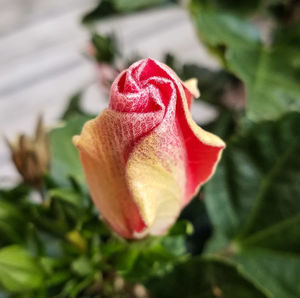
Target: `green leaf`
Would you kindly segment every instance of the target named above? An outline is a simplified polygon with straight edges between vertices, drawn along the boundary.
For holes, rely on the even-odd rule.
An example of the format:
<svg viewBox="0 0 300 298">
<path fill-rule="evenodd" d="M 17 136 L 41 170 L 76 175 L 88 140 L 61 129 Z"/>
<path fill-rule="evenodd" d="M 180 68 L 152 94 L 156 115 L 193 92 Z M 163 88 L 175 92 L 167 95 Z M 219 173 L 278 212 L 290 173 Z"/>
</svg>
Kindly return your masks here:
<svg viewBox="0 0 300 298">
<path fill-rule="evenodd" d="M 159 245 L 157 245 L 150 248 L 139 251 L 132 250 L 128 255 L 128 264 L 130 264 L 126 271 L 122 270 L 120 273 L 128 280 L 134 282 L 139 282 L 144 281 L 154 276 L 163 276 L 166 272 L 170 272 L 176 264 L 180 261 L 182 257 L 176 256 L 175 254 L 171 253 L 165 248 Z"/>
<path fill-rule="evenodd" d="M 79 193 L 74 191 L 70 189 L 64 188 L 56 188 L 50 190 L 49 193 L 50 196 L 60 200 L 71 204 L 75 206 L 76 207 L 82 207 L 83 203 L 83 201 L 82 197 Z"/>
<path fill-rule="evenodd" d="M 103 1 L 99 1 L 98 5 L 94 8 L 89 11 L 83 16 L 82 21 L 84 24 L 88 24 L 99 19 L 113 15 L 116 13 L 113 3 L 111 0 L 101 0 Z"/>
<path fill-rule="evenodd" d="M 84 15 L 82 21 L 83 23 L 88 24 L 95 21 L 100 20 L 103 18 L 119 14 L 131 13 L 138 10 L 148 9 L 149 8 L 170 3 L 175 3 L 179 0 L 100 0 L 96 7 L 91 10 Z"/>
<path fill-rule="evenodd" d="M 279 40 L 275 41 L 271 47 L 267 47 L 263 45 L 256 47 L 250 47 L 245 51 L 232 50 L 227 52 L 227 59 L 229 66 L 234 73 L 243 80 L 246 85 L 248 99 L 247 114 L 249 118 L 255 121 L 266 119 L 272 119 L 277 118 L 289 111 L 300 111 L 300 97 L 299 78 L 300 66 L 298 54 L 300 49 L 300 41 L 296 41 L 292 46 Z M 286 34 L 290 30 L 286 28 Z"/>
<path fill-rule="evenodd" d="M 174 298 L 194 298 L 198 297 L 205 298 L 216 298 L 220 297 L 225 298 L 241 297 L 246 298 L 262 298 L 267 296 L 261 292 L 258 288 L 243 276 L 234 266 L 216 259 L 204 259 L 199 257 L 195 257 L 187 262 L 179 265 L 175 267 L 174 271 L 162 278 L 153 280 L 149 283 L 148 287 L 155 297 Z"/>
<path fill-rule="evenodd" d="M 293 113 L 277 121 L 268 121 L 255 125 L 246 132 L 233 139 L 228 144 L 219 167 L 215 175 L 206 187 L 206 194 L 205 204 L 216 229 L 229 237 L 237 237 L 241 239 L 245 239 L 257 233 L 270 233 L 274 236 L 273 229 L 282 224 L 281 229 L 289 225 L 289 221 L 296 221 L 300 213 L 300 206 L 299 201 L 295 199 L 300 196 L 299 180 L 300 170 L 299 148 L 300 144 L 300 113 Z M 268 211 L 271 205 L 272 212 Z M 292 235 L 290 241 L 294 241 Z M 275 240 L 273 237 L 273 245 Z"/>
<path fill-rule="evenodd" d="M 170 236 L 179 236 L 183 235 L 184 236 L 193 234 L 194 230 L 192 223 L 187 220 L 185 220 L 181 219 L 176 222 L 169 231 L 168 234 Z"/>
<path fill-rule="evenodd" d="M 93 281 L 94 277 L 93 276 L 89 276 L 76 283 L 72 289 L 70 291 L 70 298 L 75 298 L 80 296 L 80 292 L 82 291 L 90 285 Z"/>
<path fill-rule="evenodd" d="M 151 7 L 158 5 L 164 4 L 168 2 L 172 2 L 169 0 L 113 0 L 115 6 L 117 10 L 117 11 L 124 12 L 130 12 L 146 8 Z"/>
<path fill-rule="evenodd" d="M 280 28 L 275 34 L 271 44 L 265 44 L 260 39 L 258 30 L 250 23 L 236 14 L 220 9 L 213 7 L 208 7 L 195 0 L 191 2 L 190 10 L 200 37 L 209 48 L 219 57 L 226 67 L 245 82 L 248 100 L 247 111 L 248 117 L 254 121 L 278 118 L 286 112 L 291 111 L 300 110 L 300 95 L 299 80 L 300 66 L 299 59 L 300 41 L 299 37 L 300 27 L 300 23 Z"/>
<path fill-rule="evenodd" d="M 69 102 L 67 108 L 66 108 L 62 117 L 63 120 L 65 120 L 72 116 L 80 114 L 83 114 L 82 110 L 80 106 L 80 102 L 82 97 L 82 91 L 78 91 L 80 92 L 76 92 L 74 95 L 73 94 L 69 100 Z"/>
<path fill-rule="evenodd" d="M 167 236 L 163 237 L 149 237 L 138 241 L 130 242 L 113 238 L 111 241 L 102 244 L 101 251 L 103 256 L 107 261 L 107 263 L 112 265 L 117 272 L 131 282 L 139 282 L 144 281 L 154 276 L 160 276 L 171 270 L 174 266 L 174 265 L 183 260 L 187 259 L 184 237 L 182 236 Z"/>
<path fill-rule="evenodd" d="M 16 208 L 16 204 L 14 200 L 10 198 L 9 200 L 1 198 L 0 199 L 0 245 L 2 244 L 21 243 L 25 236 L 24 229 L 26 229 L 27 222 L 25 217 L 21 210 Z M 18 207 L 21 209 L 21 203 Z"/>
<path fill-rule="evenodd" d="M 83 185 L 85 185 L 85 180 L 83 171 L 80 163 L 78 151 L 72 143 L 72 137 L 75 135 L 80 134 L 82 127 L 86 121 L 90 120 L 90 117 L 81 115 L 73 117 L 64 123 L 64 127 L 57 128 L 51 131 L 50 138 L 51 142 L 52 162 L 52 167 L 51 171 L 53 176 L 55 180 L 64 185 L 69 185 L 68 177 L 71 176 L 75 178 L 79 182 Z"/>
<path fill-rule="evenodd" d="M 291 113 L 277 121 L 266 121 L 252 126 L 229 142 L 221 163 L 215 175 L 205 188 L 205 201 L 207 209 L 215 229 L 215 235 L 205 250 L 210 253 L 217 252 L 222 256 L 231 257 L 241 265 L 241 269 L 255 282 L 270 292 L 270 296 L 275 298 L 300 296 L 300 290 L 295 279 L 290 276 L 299 276 L 300 264 L 300 240 L 299 236 L 300 214 L 300 186 L 299 182 L 300 172 L 300 113 Z"/>
<path fill-rule="evenodd" d="M 118 52 L 118 48 L 116 39 L 114 35 L 102 35 L 95 33 L 92 34 L 91 42 L 95 48 L 96 52 L 96 58 L 98 62 L 102 62 L 110 64 L 112 64 L 115 59 Z"/>
<path fill-rule="evenodd" d="M 36 288 L 42 285 L 43 279 L 43 272 L 41 268 L 35 259 L 29 255 L 24 249 L 18 246 L 8 246 L 0 250 L 0 282 L 6 290 L 13 291 L 13 292 Z"/>
<path fill-rule="evenodd" d="M 92 265 L 89 259 L 85 256 L 82 256 L 77 259 L 74 260 L 71 265 L 72 267 L 72 269 L 77 275 L 82 276 L 86 276 L 92 273 L 93 271 Z"/>
<path fill-rule="evenodd" d="M 270 297 L 279 298 L 294 298 L 299 297 L 300 291 L 299 277 L 300 275 L 300 259 L 299 255 L 297 256 L 289 254 L 281 254 L 270 250 L 258 249 L 252 249 L 248 248 L 248 249 L 243 250 L 233 258 L 237 263 L 241 265 L 241 271 L 262 288 L 266 289 Z"/>
<path fill-rule="evenodd" d="M 29 187 L 26 185 L 22 183 L 14 187 L 9 189 L 0 189 L 0 198 L 6 199 L 13 202 L 24 199 L 28 194 L 29 190 Z"/>
<path fill-rule="evenodd" d="M 228 47 L 229 50 L 233 49 L 238 52 L 246 51 L 249 47 L 249 45 L 260 46 L 260 36 L 257 29 L 244 19 L 237 15 L 228 13 L 228 11 L 215 9 L 214 7 L 208 7 L 202 4 L 201 1 L 193 0 L 190 5 L 190 10 L 198 33 L 203 42 L 226 63 L 224 54 Z"/>
<path fill-rule="evenodd" d="M 13 201 L 9 201 L 2 199 L 0 199 L 0 220 L 10 220 L 8 219 L 18 220 L 22 222 L 22 214 L 16 207 Z"/>
</svg>

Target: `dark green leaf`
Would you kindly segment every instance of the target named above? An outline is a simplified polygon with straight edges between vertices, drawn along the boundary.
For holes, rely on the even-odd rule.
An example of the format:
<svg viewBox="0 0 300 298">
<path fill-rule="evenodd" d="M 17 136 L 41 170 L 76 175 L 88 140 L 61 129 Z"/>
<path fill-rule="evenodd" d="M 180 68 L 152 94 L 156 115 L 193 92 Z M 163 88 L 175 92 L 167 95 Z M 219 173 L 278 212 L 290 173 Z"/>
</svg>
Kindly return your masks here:
<svg viewBox="0 0 300 298">
<path fill-rule="evenodd" d="M 28 194 L 30 189 L 29 188 L 29 187 L 22 183 L 14 187 L 9 189 L 0 189 L 0 198 L 3 198 L 8 200 L 9 201 L 14 202 L 25 198 Z"/>
<path fill-rule="evenodd" d="M 300 296 L 300 289 L 294 277 L 299 275 L 300 265 L 300 240 L 299 236 L 300 214 L 300 186 L 299 182 L 300 174 L 300 113 L 291 113 L 277 121 L 268 121 L 253 125 L 245 132 L 234 138 L 229 142 L 221 163 L 215 175 L 206 187 L 205 203 L 215 228 L 215 234 L 207 248 L 207 252 L 217 252 L 221 256 L 231 257 L 241 265 L 241 269 L 254 281 L 270 293 L 270 297 L 279 298 L 284 297 L 291 298 Z"/>
<path fill-rule="evenodd" d="M 178 220 L 172 227 L 169 231 L 168 234 L 170 236 L 190 235 L 192 234 L 194 230 L 193 226 L 189 221 L 185 220 Z"/>
<path fill-rule="evenodd" d="M 21 243 L 24 239 L 24 229 L 26 229 L 27 222 L 25 217 L 21 210 L 16 209 L 16 202 L 12 199 L 6 200 L 0 198 L 0 243 L 5 245 L 13 243 Z M 21 209 L 21 206 L 18 207 Z"/>
<path fill-rule="evenodd" d="M 108 264 L 112 264 L 113 268 L 117 269 L 117 272 L 130 281 L 139 282 L 146 280 L 150 277 L 155 276 L 160 276 L 169 271 L 179 262 L 187 258 L 184 238 L 181 236 L 168 236 L 164 237 L 158 238 L 151 237 L 135 242 L 116 241 L 118 240 L 110 241 L 102 245 L 102 253 Z"/>
<path fill-rule="evenodd" d="M 105 63 L 112 64 L 115 59 L 118 52 L 118 48 L 115 36 L 111 35 L 101 35 L 93 32 L 91 41 L 96 51 L 95 57 L 99 63 L 100 62 Z"/>
<path fill-rule="evenodd" d="M 300 217 L 300 203 L 296 198 L 300 196 L 299 178 L 300 174 L 300 113 L 295 113 L 287 116 L 277 122 L 271 121 L 255 125 L 244 134 L 232 140 L 225 151 L 221 164 L 211 182 L 207 185 L 205 202 L 216 229 L 230 238 L 234 237 L 250 243 L 281 250 L 300 251 L 300 238 L 295 236 L 297 232 L 296 228 Z M 272 212 L 269 211 L 272 205 Z"/>
<path fill-rule="evenodd" d="M 262 288 L 266 289 L 270 297 L 277 298 L 297 298 L 300 294 L 300 286 L 299 282 L 300 270 L 300 257 L 295 255 L 287 254 L 282 254 L 269 250 L 247 248 L 249 249 L 242 250 L 239 254 L 234 257 L 234 260 L 241 265 L 241 271 Z"/>
<path fill-rule="evenodd" d="M 100 0 L 97 6 L 88 13 L 84 15 L 83 20 L 82 18 L 83 23 L 88 23 L 102 19 L 102 18 L 118 14 L 130 13 L 139 10 L 141 10 L 169 3 L 175 3 L 179 0 Z"/>
<path fill-rule="evenodd" d="M 75 206 L 76 207 L 82 207 L 83 203 L 83 201 L 82 197 L 79 193 L 74 191 L 70 189 L 64 188 L 54 188 L 56 189 L 52 189 L 49 191 L 49 195 L 54 198 L 58 199 L 71 204 Z"/>
<path fill-rule="evenodd" d="M 83 16 L 82 21 L 84 23 L 89 23 L 108 16 L 112 15 L 116 13 L 116 9 L 114 7 L 113 1 L 109 0 L 101 0 L 95 8 L 88 12 Z"/>
<path fill-rule="evenodd" d="M 205 298 L 216 298 L 220 297 L 225 298 L 241 297 L 246 298 L 260 298 L 268 297 L 264 294 L 243 276 L 236 268 L 229 264 L 218 260 L 210 259 L 204 259 L 196 257 L 183 264 L 178 265 L 173 272 L 162 278 L 154 280 L 149 283 L 149 288 L 155 297 L 174 298 L 194 298 L 198 297 Z"/>
</svg>

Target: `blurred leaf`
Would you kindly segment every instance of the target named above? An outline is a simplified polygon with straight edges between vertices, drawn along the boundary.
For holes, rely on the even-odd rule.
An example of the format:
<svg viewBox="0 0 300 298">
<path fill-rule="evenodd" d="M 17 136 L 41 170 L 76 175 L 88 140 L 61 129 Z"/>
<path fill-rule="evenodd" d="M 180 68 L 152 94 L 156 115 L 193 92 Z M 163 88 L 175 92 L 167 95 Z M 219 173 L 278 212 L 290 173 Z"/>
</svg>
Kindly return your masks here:
<svg viewBox="0 0 300 298">
<path fill-rule="evenodd" d="M 209 4 L 212 5 L 217 6 L 225 10 L 235 12 L 241 14 L 248 14 L 254 12 L 258 13 L 257 12 L 260 8 L 263 1 L 261 0 L 246 0 L 242 1 L 226 0 L 208 0 Z"/>
<path fill-rule="evenodd" d="M 13 243 L 22 243 L 26 236 L 24 232 L 24 228 L 26 230 L 27 221 L 22 211 L 17 209 L 16 200 L 18 203 L 19 197 L 15 200 L 11 199 L 11 198 L 7 200 L 0 197 L 0 245 L 5 245 Z M 18 207 L 21 209 L 21 206 Z"/>
<path fill-rule="evenodd" d="M 79 193 L 74 191 L 70 189 L 64 188 L 56 188 L 50 190 L 49 193 L 50 196 L 63 201 L 71 204 L 75 206 L 76 207 L 82 207 L 83 205 L 83 201 L 82 197 Z"/>
<path fill-rule="evenodd" d="M 45 257 L 41 258 L 41 265 L 43 268 L 46 274 L 46 276 L 45 280 L 43 284 L 49 293 L 48 297 L 54 297 L 61 291 L 63 286 L 67 283 L 67 281 L 71 279 L 73 275 L 72 271 L 70 269 L 70 265 L 66 258 L 56 258 Z"/>
<path fill-rule="evenodd" d="M 187 252 L 192 254 L 197 255 L 201 254 L 203 249 L 204 245 L 210 236 L 211 234 L 211 224 L 209 219 L 204 205 L 204 201 L 199 198 L 203 195 L 202 190 L 199 195 L 198 195 L 185 207 L 180 216 L 179 222 L 184 219 L 189 221 L 193 226 L 193 233 L 184 238 L 186 243 Z M 177 222 L 175 226 L 176 228 Z M 172 228 L 170 232 L 172 232 Z"/>
<path fill-rule="evenodd" d="M 7 201 L 11 201 L 12 203 L 25 198 L 28 194 L 30 190 L 30 188 L 26 185 L 22 183 L 14 187 L 9 189 L 0 189 L 0 198 L 7 199 Z"/>
<path fill-rule="evenodd" d="M 34 224 L 30 223 L 27 225 L 26 238 L 26 244 L 28 251 L 34 255 L 36 255 L 40 256 L 45 254 L 45 244 L 42 240 L 41 238 L 38 230 Z M 23 233 L 25 229 L 25 227 L 24 226 L 23 229 Z"/>
<path fill-rule="evenodd" d="M 73 261 L 71 266 L 73 271 L 80 276 L 86 276 L 92 273 L 93 271 L 92 265 L 89 259 L 85 256 L 81 256 Z"/>
<path fill-rule="evenodd" d="M 130 262 L 131 265 L 127 271 L 123 270 L 119 273 L 123 276 L 128 280 L 132 282 L 139 282 L 144 281 L 154 276 L 161 276 L 168 272 L 170 272 L 173 268 L 180 260 L 176 255 L 172 254 L 165 249 L 160 246 L 155 246 L 150 249 L 146 249 L 138 253 L 133 250 L 128 256 L 134 256 L 134 262 Z M 137 254 L 137 256 L 134 255 Z"/>
<path fill-rule="evenodd" d="M 175 1 L 165 0 L 113 0 L 114 3 L 117 10 L 117 11 L 124 12 L 132 12 L 138 10 L 155 6 L 172 2 L 176 2 Z"/>
<path fill-rule="evenodd" d="M 300 265 L 300 240 L 299 236 L 300 214 L 300 186 L 299 182 L 300 172 L 300 113 L 290 113 L 278 121 L 268 121 L 253 125 L 246 131 L 234 138 L 229 142 L 220 165 L 214 176 L 205 189 L 206 193 L 205 201 L 209 215 L 214 224 L 215 234 L 208 247 L 207 252 L 217 252 L 223 256 L 231 256 L 242 265 L 242 269 L 254 280 L 263 287 L 266 286 L 274 298 L 300 296 L 300 292 L 295 279 L 289 276 L 299 276 Z M 282 265 L 286 259 L 286 265 Z M 298 294 L 293 295 L 291 291 Z"/>
<path fill-rule="evenodd" d="M 140 253 L 138 250 L 127 248 L 121 247 L 121 248 L 115 255 L 114 253 L 113 261 L 114 267 L 117 271 L 120 274 L 131 275 L 131 271 L 136 262 L 138 258 Z M 145 272 L 141 272 L 142 275 Z"/>
<path fill-rule="evenodd" d="M 66 108 L 62 117 L 63 120 L 65 120 L 72 116 L 80 114 L 83 114 L 82 110 L 80 106 L 80 101 L 82 97 L 82 91 L 80 91 L 76 93 L 69 99 L 69 102 L 67 108 Z"/>
<path fill-rule="evenodd" d="M 222 110 L 220 113 L 218 118 L 213 122 L 204 127 L 203 128 L 217 135 L 226 141 L 237 131 L 240 125 L 240 117 L 231 111 L 227 110 Z"/>
<path fill-rule="evenodd" d="M 277 253 L 271 250 L 249 248 L 244 250 L 243 250 L 233 258 L 240 266 L 240 270 L 258 285 L 270 293 L 269 296 L 276 298 L 295 298 L 300 296 L 300 286 L 299 282 L 300 270 L 300 257 L 290 254 L 283 254 Z"/>
<path fill-rule="evenodd" d="M 70 292 L 70 298 L 75 298 L 79 296 L 80 292 L 86 288 L 93 280 L 93 277 L 91 276 L 87 276 L 87 277 L 80 281 L 76 283 L 73 287 Z"/>
<path fill-rule="evenodd" d="M 16 204 L 12 201 L 8 201 L 6 200 L 0 199 L 0 220 L 4 220 L 3 221 L 12 219 L 20 222 L 24 222 L 22 220 L 22 213 L 16 208 Z"/>
<path fill-rule="evenodd" d="M 101 249 L 103 256 L 107 263 L 112 265 L 118 273 L 131 282 L 139 282 L 147 280 L 149 277 L 160 276 L 168 272 L 179 262 L 187 258 L 184 236 L 166 236 L 164 237 L 149 237 L 142 240 L 131 242 L 126 242 L 118 240 L 110 241 L 102 245 L 102 249 Z"/>
<path fill-rule="evenodd" d="M 55 180 L 59 182 L 64 185 L 68 185 L 68 177 L 71 176 L 75 178 L 79 182 L 83 185 L 85 185 L 85 180 L 83 171 L 80 163 L 78 151 L 72 143 L 72 137 L 77 134 L 80 134 L 82 127 L 86 121 L 90 120 L 90 117 L 81 115 L 79 115 L 68 120 L 63 127 L 57 128 L 51 131 L 50 138 L 51 142 L 52 162 L 52 174 Z"/>
<path fill-rule="evenodd" d="M 192 0 L 190 4 L 190 10 L 197 30 L 202 41 L 226 63 L 224 55 L 227 49 L 236 52 L 245 52 L 251 46 L 261 46 L 260 36 L 258 30 L 244 19 L 241 17 L 223 10 L 219 10 L 213 7 L 209 7 L 200 3 L 202 1 Z"/>
<path fill-rule="evenodd" d="M 29 255 L 23 248 L 16 246 L 8 246 L 0 250 L 0 282 L 7 290 L 15 292 L 16 291 L 23 291 L 25 290 L 40 287 L 43 281 L 43 272 L 41 268 L 38 264 L 36 260 Z"/>
<path fill-rule="evenodd" d="M 181 236 L 171 237 L 164 237 L 162 241 L 163 246 L 174 255 L 182 256 L 182 255 L 186 254 L 186 245 L 185 238 L 182 234 Z"/>
<path fill-rule="evenodd" d="M 70 204 L 67 204 L 58 200 L 51 200 L 43 205 L 32 205 L 30 209 L 30 213 L 31 221 L 42 231 L 53 237 L 51 238 L 43 237 L 43 241 L 50 241 L 49 246 L 54 249 L 52 251 L 57 252 L 57 242 L 60 238 L 64 238 L 65 234 L 69 232 L 75 228 L 78 215 L 75 211 Z"/>
<path fill-rule="evenodd" d="M 213 232 L 212 237 L 206 242 L 204 252 L 206 254 L 216 254 L 214 253 L 220 254 L 223 256 L 227 256 L 226 253 L 228 249 L 229 247 L 230 249 L 229 241 L 230 241 L 229 237 L 220 231 L 219 231 L 215 229 Z M 230 258 L 232 254 L 229 248 L 229 254 Z"/>
<path fill-rule="evenodd" d="M 118 48 L 116 39 L 114 35 L 101 35 L 97 33 L 93 33 L 92 36 L 91 42 L 92 44 L 95 48 L 96 52 L 95 57 L 99 63 L 100 62 L 105 63 L 112 64 L 115 59 L 117 54 L 118 54 Z"/>
<path fill-rule="evenodd" d="M 175 267 L 174 271 L 162 278 L 153 280 L 149 283 L 148 287 L 155 297 L 174 298 L 178 297 L 193 298 L 199 297 L 204 298 L 220 297 L 225 298 L 241 297 L 246 298 L 262 298 L 267 296 L 257 289 L 255 285 L 245 278 L 236 268 L 229 264 L 218 260 L 195 257 L 188 261 Z"/>
<path fill-rule="evenodd" d="M 273 44 L 270 48 L 263 46 L 250 48 L 246 51 L 236 52 L 232 51 L 227 53 L 227 58 L 231 68 L 246 84 L 248 99 L 247 113 L 250 119 L 257 121 L 263 119 L 268 119 L 277 118 L 289 111 L 300 111 L 300 90 L 299 86 L 300 74 L 300 62 L 299 58 L 300 44 L 299 34 L 300 32 L 300 22 L 296 31 L 295 28 L 286 28 L 282 34 L 290 35 L 291 41 L 288 43 L 283 39 L 274 40 Z M 291 31 L 294 31 L 295 36 L 292 36 Z"/>
<path fill-rule="evenodd" d="M 168 234 L 168 236 L 179 236 L 183 235 L 183 236 L 187 235 L 191 235 L 194 231 L 194 227 L 193 227 L 192 223 L 186 220 L 178 220 L 172 227 L 169 231 Z"/>
<path fill-rule="evenodd" d="M 229 237 L 234 237 L 242 241 L 263 245 L 268 248 L 268 242 L 272 248 L 282 249 L 296 251 L 300 249 L 300 238 L 295 236 L 296 231 L 293 230 L 300 216 L 300 207 L 299 200 L 294 199 L 300 196 L 299 178 L 300 174 L 300 113 L 293 113 L 276 122 L 272 121 L 265 122 L 255 125 L 246 132 L 235 138 L 228 144 L 217 172 L 206 187 L 206 205 L 211 218 L 216 228 Z M 272 205 L 272 212 L 268 211 Z"/>
<path fill-rule="evenodd" d="M 246 84 L 246 88 L 248 100 L 247 113 L 249 118 L 256 121 L 266 119 L 272 119 L 277 118 L 289 111 L 300 110 L 300 90 L 299 86 L 300 70 L 299 56 L 300 44 L 299 34 L 300 30 L 300 23 L 280 29 L 280 33 L 276 33 L 271 45 L 264 45 L 260 39 L 258 30 L 248 22 L 235 14 L 231 14 L 224 10 L 205 7 L 199 1 L 193 0 L 190 6 L 191 12 L 200 37 L 204 42 L 214 53 L 218 55 L 228 69 L 235 73 Z M 278 34 L 285 37 L 279 39 Z"/>
<path fill-rule="evenodd" d="M 82 21 L 84 23 L 88 23 L 99 20 L 102 18 L 118 14 L 130 13 L 135 11 L 149 8 L 170 3 L 175 3 L 179 0 L 100 0 L 97 6 L 83 16 Z"/>
<path fill-rule="evenodd" d="M 116 13 L 116 9 L 114 7 L 113 1 L 109 0 L 101 0 L 96 7 L 91 10 L 84 15 L 82 19 L 82 22 L 85 23 L 89 23 L 108 16 L 113 15 Z"/>
</svg>

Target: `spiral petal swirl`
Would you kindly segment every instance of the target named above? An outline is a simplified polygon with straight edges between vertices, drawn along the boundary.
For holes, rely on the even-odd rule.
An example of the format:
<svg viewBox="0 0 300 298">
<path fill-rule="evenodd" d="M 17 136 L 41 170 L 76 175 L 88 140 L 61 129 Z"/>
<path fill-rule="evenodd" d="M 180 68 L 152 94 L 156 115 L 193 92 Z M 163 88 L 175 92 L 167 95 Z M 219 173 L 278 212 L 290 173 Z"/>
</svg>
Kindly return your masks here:
<svg viewBox="0 0 300 298">
<path fill-rule="evenodd" d="M 148 235 L 162 235 L 175 222 L 180 212 L 190 201 L 202 185 L 212 176 L 225 145 L 220 138 L 200 128 L 191 118 L 190 109 L 193 100 L 198 94 L 194 79 L 184 84 L 169 67 L 153 59 L 148 58 L 135 63 L 117 77 L 111 88 L 109 107 L 105 110 L 95 119 L 87 122 L 84 126 L 80 136 L 75 136 L 73 142 L 79 150 L 81 160 L 92 197 L 96 205 L 105 219 L 115 232 L 126 238 L 139 238 Z"/>
</svg>

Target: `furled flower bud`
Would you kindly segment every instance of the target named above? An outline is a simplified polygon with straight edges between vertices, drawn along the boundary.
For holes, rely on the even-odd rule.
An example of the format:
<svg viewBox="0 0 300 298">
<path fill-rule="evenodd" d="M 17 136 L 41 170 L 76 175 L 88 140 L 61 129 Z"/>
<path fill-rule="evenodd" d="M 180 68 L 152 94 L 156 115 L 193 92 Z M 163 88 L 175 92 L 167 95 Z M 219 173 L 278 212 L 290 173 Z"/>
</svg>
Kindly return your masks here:
<svg viewBox="0 0 300 298">
<path fill-rule="evenodd" d="M 10 149 L 12 159 L 17 170 L 23 178 L 24 182 L 34 187 L 38 188 L 42 185 L 43 176 L 49 168 L 50 164 L 50 152 L 49 143 L 46 131 L 43 124 L 41 116 L 38 121 L 36 126 L 36 130 L 34 138 L 23 134 L 19 135 L 14 142 L 6 140 L 8 145 Z"/>
<path fill-rule="evenodd" d="M 153 59 L 145 59 L 135 63 L 117 77 L 111 88 L 109 107 L 100 114 L 96 119 L 89 121 L 84 125 L 81 135 L 74 137 L 73 142 L 79 150 L 82 164 L 93 200 L 103 216 L 112 228 L 120 235 L 127 238 L 139 238 L 148 235 L 163 235 L 175 221 L 181 211 L 198 191 L 201 185 L 207 181 L 213 173 L 225 144 L 220 138 L 200 128 L 192 119 L 189 111 L 194 97 L 199 96 L 195 79 L 183 84 L 175 73 L 165 65 Z"/>
</svg>

